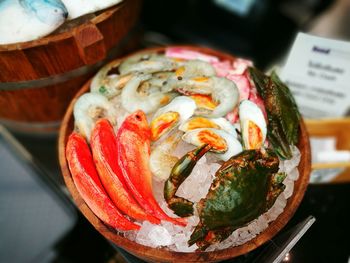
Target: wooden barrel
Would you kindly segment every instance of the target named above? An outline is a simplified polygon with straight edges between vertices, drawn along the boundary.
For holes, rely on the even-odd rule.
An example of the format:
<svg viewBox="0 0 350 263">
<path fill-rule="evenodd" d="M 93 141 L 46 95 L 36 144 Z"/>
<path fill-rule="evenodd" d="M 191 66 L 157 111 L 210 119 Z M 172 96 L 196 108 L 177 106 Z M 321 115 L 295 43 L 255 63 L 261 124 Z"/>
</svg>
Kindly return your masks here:
<svg viewBox="0 0 350 263">
<path fill-rule="evenodd" d="M 0 45 L 0 122 L 15 132 L 22 132 L 30 134 L 49 134 L 57 132 L 62 118 L 70 101 L 79 89 L 97 70 L 102 64 L 130 50 L 130 41 L 133 36 L 133 29 L 137 20 L 142 0 L 125 0 L 120 4 L 91 16 L 85 22 L 59 33 L 54 34 L 38 40 L 15 44 Z"/>
</svg>

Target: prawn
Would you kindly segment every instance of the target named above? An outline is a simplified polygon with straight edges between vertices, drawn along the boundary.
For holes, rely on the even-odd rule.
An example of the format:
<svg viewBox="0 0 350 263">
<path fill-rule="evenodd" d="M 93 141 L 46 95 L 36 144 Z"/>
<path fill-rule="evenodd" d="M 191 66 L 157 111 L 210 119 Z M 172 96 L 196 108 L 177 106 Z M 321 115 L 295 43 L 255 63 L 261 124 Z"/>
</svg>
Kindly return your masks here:
<svg viewBox="0 0 350 263">
<path fill-rule="evenodd" d="M 143 111 L 147 114 L 151 113 L 155 111 L 160 107 L 164 105 L 169 103 L 177 94 L 169 92 L 164 92 L 155 90 L 146 95 L 144 94 L 140 94 L 138 91 L 139 86 L 144 82 L 148 80 L 152 77 L 150 74 L 144 75 L 143 73 L 139 75 L 134 75 L 127 83 L 121 93 L 122 105 L 128 112 L 133 112 L 139 109 Z"/>
<path fill-rule="evenodd" d="M 131 78 L 132 76 L 129 74 L 125 75 L 111 74 L 109 73 L 117 67 L 117 65 L 115 62 L 111 62 L 102 68 L 93 78 L 90 87 L 90 91 L 93 93 L 99 93 L 110 99 L 120 94 L 122 89 Z"/>
<path fill-rule="evenodd" d="M 82 134 L 89 142 L 90 140 L 91 133 L 96 121 L 101 118 L 107 118 L 112 124 L 114 127 L 116 124 L 115 118 L 116 120 L 117 113 L 113 105 L 109 102 L 107 98 L 97 93 L 86 93 L 79 97 L 79 98 L 75 103 L 73 110 L 75 121 L 75 126 L 81 135 Z"/>
<path fill-rule="evenodd" d="M 200 108 L 196 110 L 196 115 L 201 115 L 206 117 L 215 118 L 224 116 L 235 108 L 238 102 L 239 98 L 239 92 L 237 87 L 235 83 L 228 79 L 220 77 L 216 77 L 199 77 L 182 79 L 169 83 L 170 87 L 169 90 L 176 90 L 182 93 L 189 95 L 195 94 L 206 95 L 211 95 L 213 101 L 218 105 L 212 110 Z"/>
<path fill-rule="evenodd" d="M 192 60 L 184 62 L 183 62 L 181 66 L 175 71 L 175 76 L 178 77 L 186 78 L 195 77 L 209 77 L 214 76 L 216 75 L 216 71 L 214 67 L 209 63 L 204 61 L 198 60 Z"/>
<path fill-rule="evenodd" d="M 137 72 L 142 72 L 146 74 L 167 71 L 173 71 L 178 67 L 178 63 L 174 60 L 160 55 L 154 54 L 149 55 L 139 54 L 128 59 L 121 63 L 119 67 L 119 72 L 123 75 L 132 73 Z"/>
</svg>

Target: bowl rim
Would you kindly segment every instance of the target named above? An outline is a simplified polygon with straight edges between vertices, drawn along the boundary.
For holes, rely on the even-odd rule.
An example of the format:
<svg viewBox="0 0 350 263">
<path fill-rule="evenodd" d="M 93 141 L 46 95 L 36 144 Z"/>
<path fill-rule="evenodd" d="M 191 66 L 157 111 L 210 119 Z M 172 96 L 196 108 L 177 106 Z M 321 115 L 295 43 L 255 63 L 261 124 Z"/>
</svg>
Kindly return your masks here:
<svg viewBox="0 0 350 263">
<path fill-rule="evenodd" d="M 65 183 L 75 202 L 79 209 L 94 227 L 106 238 L 135 256 L 140 257 L 146 260 L 160 260 L 164 262 L 171 262 L 175 259 L 188 262 L 210 262 L 224 260 L 248 253 L 271 239 L 284 227 L 294 214 L 300 204 L 306 190 L 309 181 L 311 169 L 311 157 L 309 140 L 307 131 L 303 119 L 300 123 L 300 134 L 299 141 L 297 146 L 301 153 L 301 158 L 298 166 L 299 174 L 299 178 L 294 183 L 294 188 L 292 196 L 287 200 L 287 204 L 283 211 L 275 220 L 271 222 L 267 228 L 255 237 L 247 242 L 241 245 L 225 249 L 208 252 L 177 252 L 159 248 L 153 248 L 139 244 L 120 235 L 103 224 L 88 207 L 77 191 L 70 173 L 65 156 L 65 148 L 67 139 L 72 130 L 73 120 L 73 106 L 78 97 L 89 90 L 89 85 L 91 81 L 90 79 L 79 91 L 74 97 L 68 107 L 61 125 L 59 133 L 58 146 L 60 166 Z M 150 48 L 146 48 L 115 60 L 114 63 L 119 63 L 129 57 L 138 53 L 159 52 L 164 52 L 166 48 L 184 48 L 195 51 L 199 51 L 209 55 L 217 56 L 220 60 L 227 59 L 232 61 L 236 58 L 224 52 L 214 50 L 209 48 L 192 45 L 170 45 L 172 46 Z"/>
</svg>

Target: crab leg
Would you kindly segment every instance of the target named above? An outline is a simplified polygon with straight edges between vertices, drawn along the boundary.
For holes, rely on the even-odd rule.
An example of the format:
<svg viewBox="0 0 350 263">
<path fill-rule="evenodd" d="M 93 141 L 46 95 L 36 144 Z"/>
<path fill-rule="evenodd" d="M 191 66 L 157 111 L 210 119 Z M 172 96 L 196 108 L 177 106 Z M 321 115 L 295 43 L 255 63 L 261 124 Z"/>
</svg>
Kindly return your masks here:
<svg viewBox="0 0 350 263">
<path fill-rule="evenodd" d="M 95 215 L 100 218 L 103 222 L 112 227 L 122 231 L 131 230 L 137 230 L 141 227 L 135 224 L 124 217 L 117 209 L 104 190 L 97 173 L 89 147 L 83 136 L 75 132 L 73 132 L 69 137 L 66 148 L 66 155 L 68 163 L 74 183 L 83 199 Z"/>
<path fill-rule="evenodd" d="M 203 144 L 203 145 L 191 151 L 186 154 L 176 163 L 171 172 L 170 176 L 165 183 L 164 190 L 164 197 L 170 209 L 174 211 L 176 215 L 183 217 L 193 215 L 193 202 L 192 202 L 181 197 L 175 195 L 176 191 L 183 182 L 191 173 L 198 160 L 208 151 L 211 149 L 211 146 L 207 144 Z"/>
<path fill-rule="evenodd" d="M 119 129 L 117 135 L 117 147 L 118 163 L 122 171 L 126 183 L 134 197 L 141 207 L 148 213 L 160 219 L 169 221 L 179 225 L 186 225 L 185 221 L 169 217 L 161 208 L 153 196 L 152 185 L 152 174 L 149 167 L 150 151 L 150 130 L 144 112 L 139 110 L 127 117 Z"/>
<path fill-rule="evenodd" d="M 138 204 L 132 196 L 127 190 L 122 173 L 119 166 L 118 167 L 116 152 L 117 154 L 117 148 L 116 139 L 113 128 L 107 119 L 100 119 L 96 124 L 93 130 L 91 138 L 91 148 L 93 153 L 93 157 L 102 183 L 106 191 L 118 209 L 127 215 L 137 220 L 147 220 L 152 223 L 159 224 L 160 220 L 152 216 L 145 213 L 145 212 Z"/>
</svg>

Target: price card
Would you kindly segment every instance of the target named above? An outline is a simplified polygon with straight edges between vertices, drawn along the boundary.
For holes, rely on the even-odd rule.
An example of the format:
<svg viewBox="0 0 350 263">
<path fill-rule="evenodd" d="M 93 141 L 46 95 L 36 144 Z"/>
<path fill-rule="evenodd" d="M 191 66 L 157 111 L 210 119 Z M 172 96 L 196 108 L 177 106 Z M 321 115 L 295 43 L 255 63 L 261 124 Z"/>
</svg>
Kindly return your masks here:
<svg viewBox="0 0 350 263">
<path fill-rule="evenodd" d="M 304 117 L 309 118 L 323 118 L 344 116 L 350 108 L 350 43 L 318 37 L 302 33 L 299 33 L 297 36 L 289 55 L 287 62 L 281 74 L 281 78 L 290 88 Z"/>
</svg>

